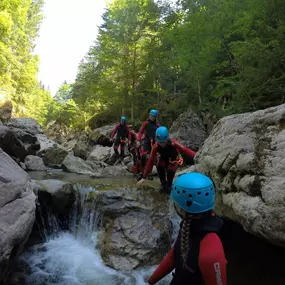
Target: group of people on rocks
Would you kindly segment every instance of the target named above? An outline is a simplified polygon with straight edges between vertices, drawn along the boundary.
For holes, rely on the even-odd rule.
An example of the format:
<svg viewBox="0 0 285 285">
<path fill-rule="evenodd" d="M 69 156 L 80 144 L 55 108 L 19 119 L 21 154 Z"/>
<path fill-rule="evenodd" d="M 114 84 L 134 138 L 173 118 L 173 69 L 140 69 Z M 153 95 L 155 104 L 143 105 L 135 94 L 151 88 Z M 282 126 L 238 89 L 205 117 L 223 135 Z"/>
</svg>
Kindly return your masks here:
<svg viewBox="0 0 285 285">
<path fill-rule="evenodd" d="M 133 169 L 134 175 L 138 175 L 138 185 L 142 184 L 151 172 L 155 161 L 161 185 L 160 190 L 169 193 L 175 209 L 177 213 L 182 219 L 178 236 L 173 246 L 155 271 L 147 280 L 146 284 L 154 285 L 175 269 L 170 285 L 227 285 L 226 266 L 227 262 L 219 235 L 223 222 L 213 211 L 215 204 L 215 189 L 213 181 L 207 176 L 201 173 L 195 172 L 184 173 L 178 176 L 174 182 L 173 181 L 177 168 L 183 161 L 181 154 L 194 158 L 195 152 L 181 144 L 177 141 L 169 138 L 169 134 L 168 129 L 157 122 L 158 110 L 151 110 L 149 114 L 149 119 L 143 123 L 137 137 L 134 131 L 130 130 L 126 123 L 126 117 L 121 117 L 121 122 L 115 128 L 112 134 L 112 140 L 117 132 L 117 137 L 114 144 L 115 153 L 119 156 L 118 150 L 119 144 L 121 151 L 121 157 L 124 157 L 124 149 L 126 142 L 126 138 L 128 138 L 128 147 L 133 157 L 134 163 Z"/>
<path fill-rule="evenodd" d="M 165 126 L 161 126 L 157 121 L 158 114 L 158 110 L 151 110 L 149 113 L 149 119 L 143 123 L 139 130 L 138 135 L 127 125 L 127 121 L 125 116 L 122 116 L 120 123 L 116 125 L 111 135 L 111 139 L 114 140 L 114 136 L 117 134 L 114 144 L 114 150 L 116 155 L 121 160 L 124 156 L 125 143 L 128 142 L 128 148 L 133 158 L 133 173 L 139 180 L 138 185 L 142 184 L 148 177 L 152 170 L 155 163 L 156 165 L 161 184 L 160 190 L 164 192 L 170 193 L 173 180 L 177 169 L 183 162 L 182 154 L 194 158 L 195 152 L 181 144 L 176 139 L 170 139 L 168 130 Z M 120 145 L 120 155 L 118 149 Z M 159 153 L 159 159 L 157 156 Z"/>
</svg>

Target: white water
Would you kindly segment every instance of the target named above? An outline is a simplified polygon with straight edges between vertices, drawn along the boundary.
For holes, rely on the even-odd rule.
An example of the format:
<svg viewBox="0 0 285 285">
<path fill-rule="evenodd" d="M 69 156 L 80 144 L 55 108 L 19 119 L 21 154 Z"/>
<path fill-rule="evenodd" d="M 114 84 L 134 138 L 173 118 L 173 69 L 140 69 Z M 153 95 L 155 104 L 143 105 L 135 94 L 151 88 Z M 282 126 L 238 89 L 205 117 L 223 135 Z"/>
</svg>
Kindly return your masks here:
<svg viewBox="0 0 285 285">
<path fill-rule="evenodd" d="M 39 246 L 35 246 L 28 252 L 24 254 L 23 259 L 30 267 L 31 273 L 27 278 L 26 283 L 28 285 L 115 285 L 144 285 L 147 278 L 152 274 L 156 267 L 144 268 L 133 271 L 131 275 L 126 275 L 104 265 L 103 261 L 97 248 L 96 250 L 97 240 L 97 236 L 96 225 L 100 219 L 100 214 L 95 211 L 88 212 L 85 207 L 80 220 L 79 224 L 75 224 L 76 210 L 73 214 L 72 221 L 73 225 L 70 232 L 61 232 L 55 235 L 46 237 L 46 242 Z M 171 279 L 171 274 L 156 284 L 163 285 L 169 284 Z M 80 187 L 80 193 L 88 192 L 93 189 Z M 79 195 L 80 202 L 84 207 L 84 195 Z M 175 224 L 177 224 L 177 220 L 175 217 Z"/>
</svg>

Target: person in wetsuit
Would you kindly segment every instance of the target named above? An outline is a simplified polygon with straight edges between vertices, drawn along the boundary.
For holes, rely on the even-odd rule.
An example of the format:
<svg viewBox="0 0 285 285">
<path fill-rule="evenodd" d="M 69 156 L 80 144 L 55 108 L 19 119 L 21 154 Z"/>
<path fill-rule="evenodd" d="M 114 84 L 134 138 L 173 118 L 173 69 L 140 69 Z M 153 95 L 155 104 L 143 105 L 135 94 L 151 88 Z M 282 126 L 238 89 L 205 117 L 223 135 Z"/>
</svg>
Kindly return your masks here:
<svg viewBox="0 0 285 285">
<path fill-rule="evenodd" d="M 132 130 L 129 130 L 128 137 L 128 149 L 133 159 L 133 168 L 132 168 L 134 176 L 138 175 L 137 174 L 137 170 L 139 167 L 139 157 L 137 146 L 137 137 L 136 133 Z"/>
<path fill-rule="evenodd" d="M 141 141 L 143 134 L 144 136 L 144 140 L 142 148 L 140 150 L 141 163 L 140 168 L 141 175 L 139 175 L 138 179 L 141 179 L 142 177 L 148 156 L 151 151 L 153 145 L 155 141 L 155 133 L 157 129 L 160 125 L 157 121 L 158 111 L 156 110 L 151 110 L 149 114 L 149 119 L 143 123 L 140 129 L 138 134 L 137 147 L 140 148 L 141 146 Z"/>
<path fill-rule="evenodd" d="M 144 171 L 142 179 L 137 183 L 138 185 L 142 184 L 151 172 L 153 167 L 154 161 L 157 155 L 160 154 L 160 157 L 156 166 L 159 177 L 161 182 L 160 191 L 170 193 L 173 180 L 177 169 L 179 165 L 182 165 L 183 161 L 181 153 L 194 159 L 196 153 L 190 149 L 181 144 L 177 141 L 169 138 L 169 133 L 167 127 L 161 126 L 156 130 L 156 134 L 155 138 L 156 142 L 153 147 L 148 161 Z"/>
<path fill-rule="evenodd" d="M 126 140 L 127 136 L 128 138 L 129 129 L 127 125 L 126 124 L 126 117 L 122 115 L 120 123 L 116 125 L 111 135 L 112 142 L 114 140 L 114 136 L 117 134 L 114 144 L 114 150 L 117 157 L 119 157 L 119 156 L 118 148 L 120 144 L 120 152 L 121 160 L 124 156 L 124 152 Z"/>
<path fill-rule="evenodd" d="M 213 213 L 215 201 L 215 194 L 214 185 L 211 179 L 202 173 L 192 172 L 180 175 L 175 181 L 172 187 L 171 198 L 173 200 L 175 209 L 177 213 L 182 219 L 178 236 L 173 246 L 153 274 L 148 279 L 146 284 L 154 285 L 173 270 L 175 271 L 170 285 L 227 285 L 226 266 L 227 262 L 222 243 L 218 235 L 223 225 L 223 221 Z"/>
</svg>

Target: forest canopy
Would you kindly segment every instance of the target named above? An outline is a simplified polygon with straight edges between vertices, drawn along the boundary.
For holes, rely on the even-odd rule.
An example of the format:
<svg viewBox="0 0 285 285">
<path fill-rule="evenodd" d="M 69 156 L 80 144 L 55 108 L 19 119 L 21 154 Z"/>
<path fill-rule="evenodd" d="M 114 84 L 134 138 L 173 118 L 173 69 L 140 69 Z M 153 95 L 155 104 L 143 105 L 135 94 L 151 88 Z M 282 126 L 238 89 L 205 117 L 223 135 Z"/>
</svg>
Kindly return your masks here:
<svg viewBox="0 0 285 285">
<path fill-rule="evenodd" d="M 178 1 L 128 0 L 110 0 L 103 16 L 103 23 L 99 28 L 98 36 L 78 67 L 78 72 L 75 82 L 71 84 L 64 82 L 53 100 L 43 86 L 36 81 L 38 59 L 32 52 L 34 47 L 33 42 L 37 35 L 42 17 L 41 13 L 42 1 L 2 0 L 0 6 L 0 93 L 8 93 L 17 107 L 17 112 L 36 117 L 43 125 L 53 120 L 66 126 L 81 129 L 99 126 L 118 120 L 119 116 L 126 115 L 129 121 L 135 124 L 146 118 L 149 108 L 157 108 L 160 112 L 159 121 L 169 126 L 173 120 L 188 108 L 215 114 L 219 117 L 229 114 L 256 110 L 283 103 L 285 99 L 285 2 L 281 0 L 270 1 L 264 0 L 182 0 Z"/>
</svg>

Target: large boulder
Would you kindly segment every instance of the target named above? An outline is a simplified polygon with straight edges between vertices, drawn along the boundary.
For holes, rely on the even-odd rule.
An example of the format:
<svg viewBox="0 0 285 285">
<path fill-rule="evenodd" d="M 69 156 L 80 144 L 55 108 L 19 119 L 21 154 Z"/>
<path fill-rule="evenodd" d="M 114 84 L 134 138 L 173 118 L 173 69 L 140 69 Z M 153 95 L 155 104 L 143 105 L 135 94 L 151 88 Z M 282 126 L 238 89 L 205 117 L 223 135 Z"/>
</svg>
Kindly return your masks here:
<svg viewBox="0 0 285 285">
<path fill-rule="evenodd" d="M 27 169 L 27 170 L 42 171 L 46 170 L 46 168 L 41 157 L 30 155 L 29 155 L 25 158 L 25 162 L 24 162 Z"/>
<path fill-rule="evenodd" d="M 90 136 L 90 138 L 95 142 L 93 143 L 99 144 L 103 146 L 112 146 L 112 142 L 110 141 L 111 135 L 112 132 L 116 125 L 116 123 L 112 123 L 114 124 L 107 125 L 93 130 L 93 131 Z"/>
<path fill-rule="evenodd" d="M 76 143 L 75 143 L 73 148 L 72 148 L 74 155 L 83 159 L 88 159 L 86 158 L 90 155 L 91 151 L 95 144 L 89 137 L 86 133 L 82 133 L 76 140 Z"/>
<path fill-rule="evenodd" d="M 197 164 L 191 170 L 201 171 L 209 175 L 214 179 L 217 190 L 217 210 L 219 214 L 241 224 L 247 232 L 264 238 L 277 245 L 285 246 L 285 123 L 285 105 L 278 106 L 254 112 L 224 117 L 218 122 L 196 157 Z"/>
<path fill-rule="evenodd" d="M 36 136 L 40 144 L 40 148 L 37 154 L 41 156 L 44 154 L 47 149 L 50 149 L 55 147 L 58 146 L 58 143 L 50 139 L 44 134 L 37 134 Z"/>
<path fill-rule="evenodd" d="M 68 154 L 68 151 L 60 145 L 56 145 L 53 147 L 48 149 L 44 152 L 43 159 L 45 165 L 50 167 L 57 168 L 61 168 L 64 160 Z"/>
<path fill-rule="evenodd" d="M 169 215 L 168 195 L 162 195 L 152 190 L 137 191 L 139 190 L 122 189 L 124 191 L 108 191 L 103 193 L 100 209 L 103 219 L 103 229 L 100 234 L 99 241 L 99 245 L 102 256 L 106 264 L 118 270 L 129 272 L 140 266 L 149 266 L 159 263 L 168 250 L 171 243 L 172 225 Z"/>
<path fill-rule="evenodd" d="M 24 161 L 25 157 L 29 154 L 27 150 L 20 140 L 18 140 L 12 130 L 7 127 L 4 125 L 0 125 L 0 148 L 2 148 L 6 153 L 15 158 L 18 158 L 20 161 Z"/>
<path fill-rule="evenodd" d="M 40 150 L 40 144 L 38 140 L 36 135 L 39 134 L 43 134 L 43 131 L 36 121 L 34 119 L 26 118 L 13 118 L 8 121 L 6 125 L 10 128 L 18 140 L 22 141 L 21 142 L 25 147 L 28 156 L 29 155 L 35 155 L 38 153 L 36 152 Z"/>
<path fill-rule="evenodd" d="M 34 136 L 38 134 L 44 134 L 43 130 L 42 129 L 36 121 L 35 119 L 27 118 L 13 118 L 8 121 L 7 126 L 12 129 L 13 129 L 14 133 L 18 134 L 19 138 L 20 137 L 23 135 L 30 134 L 30 135 Z"/>
<path fill-rule="evenodd" d="M 35 219 L 35 212 L 36 206 L 35 201 L 36 197 L 33 192 L 33 186 L 27 173 L 20 168 L 1 148 L 0 151 L 0 231 L 1 235 L 0 242 L 0 277 L 1 283 L 5 284 L 7 276 L 9 261 L 10 259 L 19 255 L 28 239 L 32 229 Z"/>
<path fill-rule="evenodd" d="M 90 137 L 90 136 L 87 132 L 83 131 L 84 132 L 79 133 L 73 138 L 70 140 L 65 141 L 62 145 L 63 147 L 69 151 L 72 151 L 74 155 L 83 159 L 87 159 L 90 154 L 92 150 L 96 144 Z"/>
<path fill-rule="evenodd" d="M 111 147 L 97 145 L 92 151 L 89 156 L 88 155 L 87 161 L 100 161 L 107 162 L 111 155 L 112 149 Z"/>
<path fill-rule="evenodd" d="M 5 122 L 7 121 L 11 118 L 12 114 L 13 106 L 11 101 L 8 100 L 6 101 L 1 104 L 0 105 L 0 122 L 3 121 L 1 122 Z"/>
<path fill-rule="evenodd" d="M 39 200 L 41 204 L 47 207 L 52 210 L 53 214 L 61 214 L 65 216 L 69 216 L 68 215 L 74 206 L 74 202 L 76 198 L 76 192 L 71 183 L 58 180 L 54 179 L 49 179 L 45 180 L 41 180 L 36 183 L 40 186 L 37 191 Z"/>
<path fill-rule="evenodd" d="M 76 157 L 71 154 L 70 154 L 65 157 L 65 158 L 62 164 L 62 167 L 65 171 L 74 173 L 81 174 L 91 175 L 95 173 L 101 172 L 103 165 L 104 167 L 103 163 L 99 162 L 92 161 L 85 161 L 82 159 L 78 157 Z"/>
<path fill-rule="evenodd" d="M 203 143 L 207 137 L 207 131 L 204 125 L 202 120 L 196 113 L 189 109 L 188 111 L 180 115 L 178 119 L 173 123 L 169 131 L 170 131 L 171 137 L 177 139 L 178 141 L 194 151 L 196 151 L 200 149 Z"/>
<path fill-rule="evenodd" d="M 45 165 L 50 167 L 59 168 L 61 167 L 63 161 L 68 154 L 68 150 L 54 141 L 49 139 L 45 134 L 38 134 L 37 136 L 38 140 L 40 143 L 40 149 L 37 153 L 38 155 L 42 157 Z"/>
</svg>

